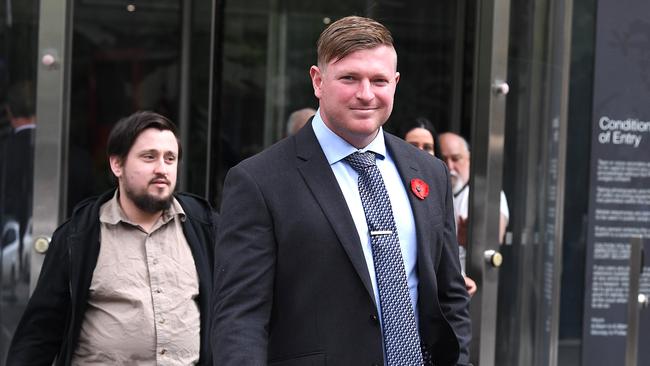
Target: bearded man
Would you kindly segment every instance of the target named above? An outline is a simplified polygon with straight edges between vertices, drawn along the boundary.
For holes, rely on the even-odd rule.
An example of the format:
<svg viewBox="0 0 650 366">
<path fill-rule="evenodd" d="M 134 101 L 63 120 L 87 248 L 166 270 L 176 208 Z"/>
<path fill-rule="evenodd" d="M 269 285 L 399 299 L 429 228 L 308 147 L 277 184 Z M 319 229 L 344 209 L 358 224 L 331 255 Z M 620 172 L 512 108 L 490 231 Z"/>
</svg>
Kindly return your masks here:
<svg viewBox="0 0 650 366">
<path fill-rule="evenodd" d="M 86 200 L 76 207 L 70 219 L 55 231 L 36 287 L 17 329 L 8 354 L 7 365 L 46 365 L 97 364 L 187 365 L 191 364 L 212 365 L 208 338 L 209 312 L 213 259 L 212 248 L 216 232 L 217 216 L 206 201 L 198 197 L 182 193 L 174 193 L 181 150 L 176 128 L 169 119 L 151 112 L 138 112 L 118 122 L 109 135 L 107 152 L 111 170 L 117 181 L 117 187 L 97 198 Z"/>
<path fill-rule="evenodd" d="M 468 215 L 469 209 L 470 148 L 466 139 L 459 135 L 451 132 L 440 134 L 439 138 L 441 155 L 440 157 L 446 164 L 449 170 L 450 178 L 452 186 L 454 210 L 457 232 L 458 241 L 460 245 L 459 251 L 462 268 L 467 291 L 472 295 L 477 291 L 477 285 L 473 280 L 465 275 L 465 263 L 466 249 L 468 245 L 467 240 Z M 499 235 L 499 242 L 503 243 L 509 218 L 509 210 L 505 194 L 502 190 L 500 193 L 500 212 Z"/>
</svg>

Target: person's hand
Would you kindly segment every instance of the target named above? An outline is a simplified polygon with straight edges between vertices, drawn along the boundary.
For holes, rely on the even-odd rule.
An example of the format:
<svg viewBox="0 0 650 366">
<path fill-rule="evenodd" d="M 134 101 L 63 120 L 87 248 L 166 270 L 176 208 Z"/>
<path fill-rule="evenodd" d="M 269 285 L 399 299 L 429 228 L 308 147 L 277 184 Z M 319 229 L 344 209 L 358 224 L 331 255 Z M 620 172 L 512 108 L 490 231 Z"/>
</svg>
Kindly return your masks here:
<svg viewBox="0 0 650 366">
<path fill-rule="evenodd" d="M 477 286 L 475 282 L 470 278 L 466 276 L 463 276 L 464 278 L 466 290 L 467 290 L 470 296 L 472 296 L 477 290 Z"/>
<path fill-rule="evenodd" d="M 457 223 L 457 239 L 460 246 L 467 247 L 467 236 L 468 218 L 463 219 L 462 217 L 459 217 Z"/>
</svg>

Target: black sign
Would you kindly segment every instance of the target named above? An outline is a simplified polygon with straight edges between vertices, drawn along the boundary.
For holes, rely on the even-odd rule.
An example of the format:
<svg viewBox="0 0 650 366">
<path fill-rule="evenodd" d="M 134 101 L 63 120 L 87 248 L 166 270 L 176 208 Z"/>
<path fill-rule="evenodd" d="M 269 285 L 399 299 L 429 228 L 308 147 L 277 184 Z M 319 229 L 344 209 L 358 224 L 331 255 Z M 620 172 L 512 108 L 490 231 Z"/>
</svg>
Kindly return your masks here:
<svg viewBox="0 0 650 366">
<path fill-rule="evenodd" d="M 594 83 L 588 240 L 586 264 L 582 365 L 597 366 L 623 365 L 625 360 L 626 330 L 630 240 L 635 237 L 650 238 L 650 17 L 650 2 L 638 0 L 599 0 L 597 13 L 596 48 Z M 646 267 L 641 279 L 640 293 L 650 294 L 650 268 Z M 650 365 L 650 347 L 639 347 L 638 365 Z M 650 329 L 650 318 L 642 313 L 638 338 L 643 339 Z"/>
</svg>

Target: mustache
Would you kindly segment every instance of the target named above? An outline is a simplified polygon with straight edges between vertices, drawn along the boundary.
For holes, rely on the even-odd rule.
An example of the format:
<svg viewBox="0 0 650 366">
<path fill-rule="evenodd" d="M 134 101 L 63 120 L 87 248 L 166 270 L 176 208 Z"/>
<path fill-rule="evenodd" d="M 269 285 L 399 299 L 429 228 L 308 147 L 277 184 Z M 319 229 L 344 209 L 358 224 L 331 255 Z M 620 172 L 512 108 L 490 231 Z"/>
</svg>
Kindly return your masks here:
<svg viewBox="0 0 650 366">
<path fill-rule="evenodd" d="M 165 183 L 163 184 L 171 185 L 171 182 L 164 176 L 160 175 L 155 177 L 148 183 L 150 184 Z"/>
</svg>

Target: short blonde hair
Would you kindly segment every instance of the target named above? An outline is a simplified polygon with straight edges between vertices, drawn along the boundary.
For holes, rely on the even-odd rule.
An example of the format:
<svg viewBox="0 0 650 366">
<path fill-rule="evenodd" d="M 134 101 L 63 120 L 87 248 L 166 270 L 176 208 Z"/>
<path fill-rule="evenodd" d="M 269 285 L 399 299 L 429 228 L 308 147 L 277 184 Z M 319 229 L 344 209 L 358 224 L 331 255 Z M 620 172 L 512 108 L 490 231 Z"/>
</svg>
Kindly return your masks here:
<svg viewBox="0 0 650 366">
<path fill-rule="evenodd" d="M 339 60 L 356 51 L 375 48 L 383 45 L 393 47 L 393 39 L 389 30 L 383 25 L 373 19 L 356 16 L 349 16 L 338 20 L 326 28 L 321 34 L 317 42 L 318 64 L 320 68 L 333 60 Z"/>
</svg>

